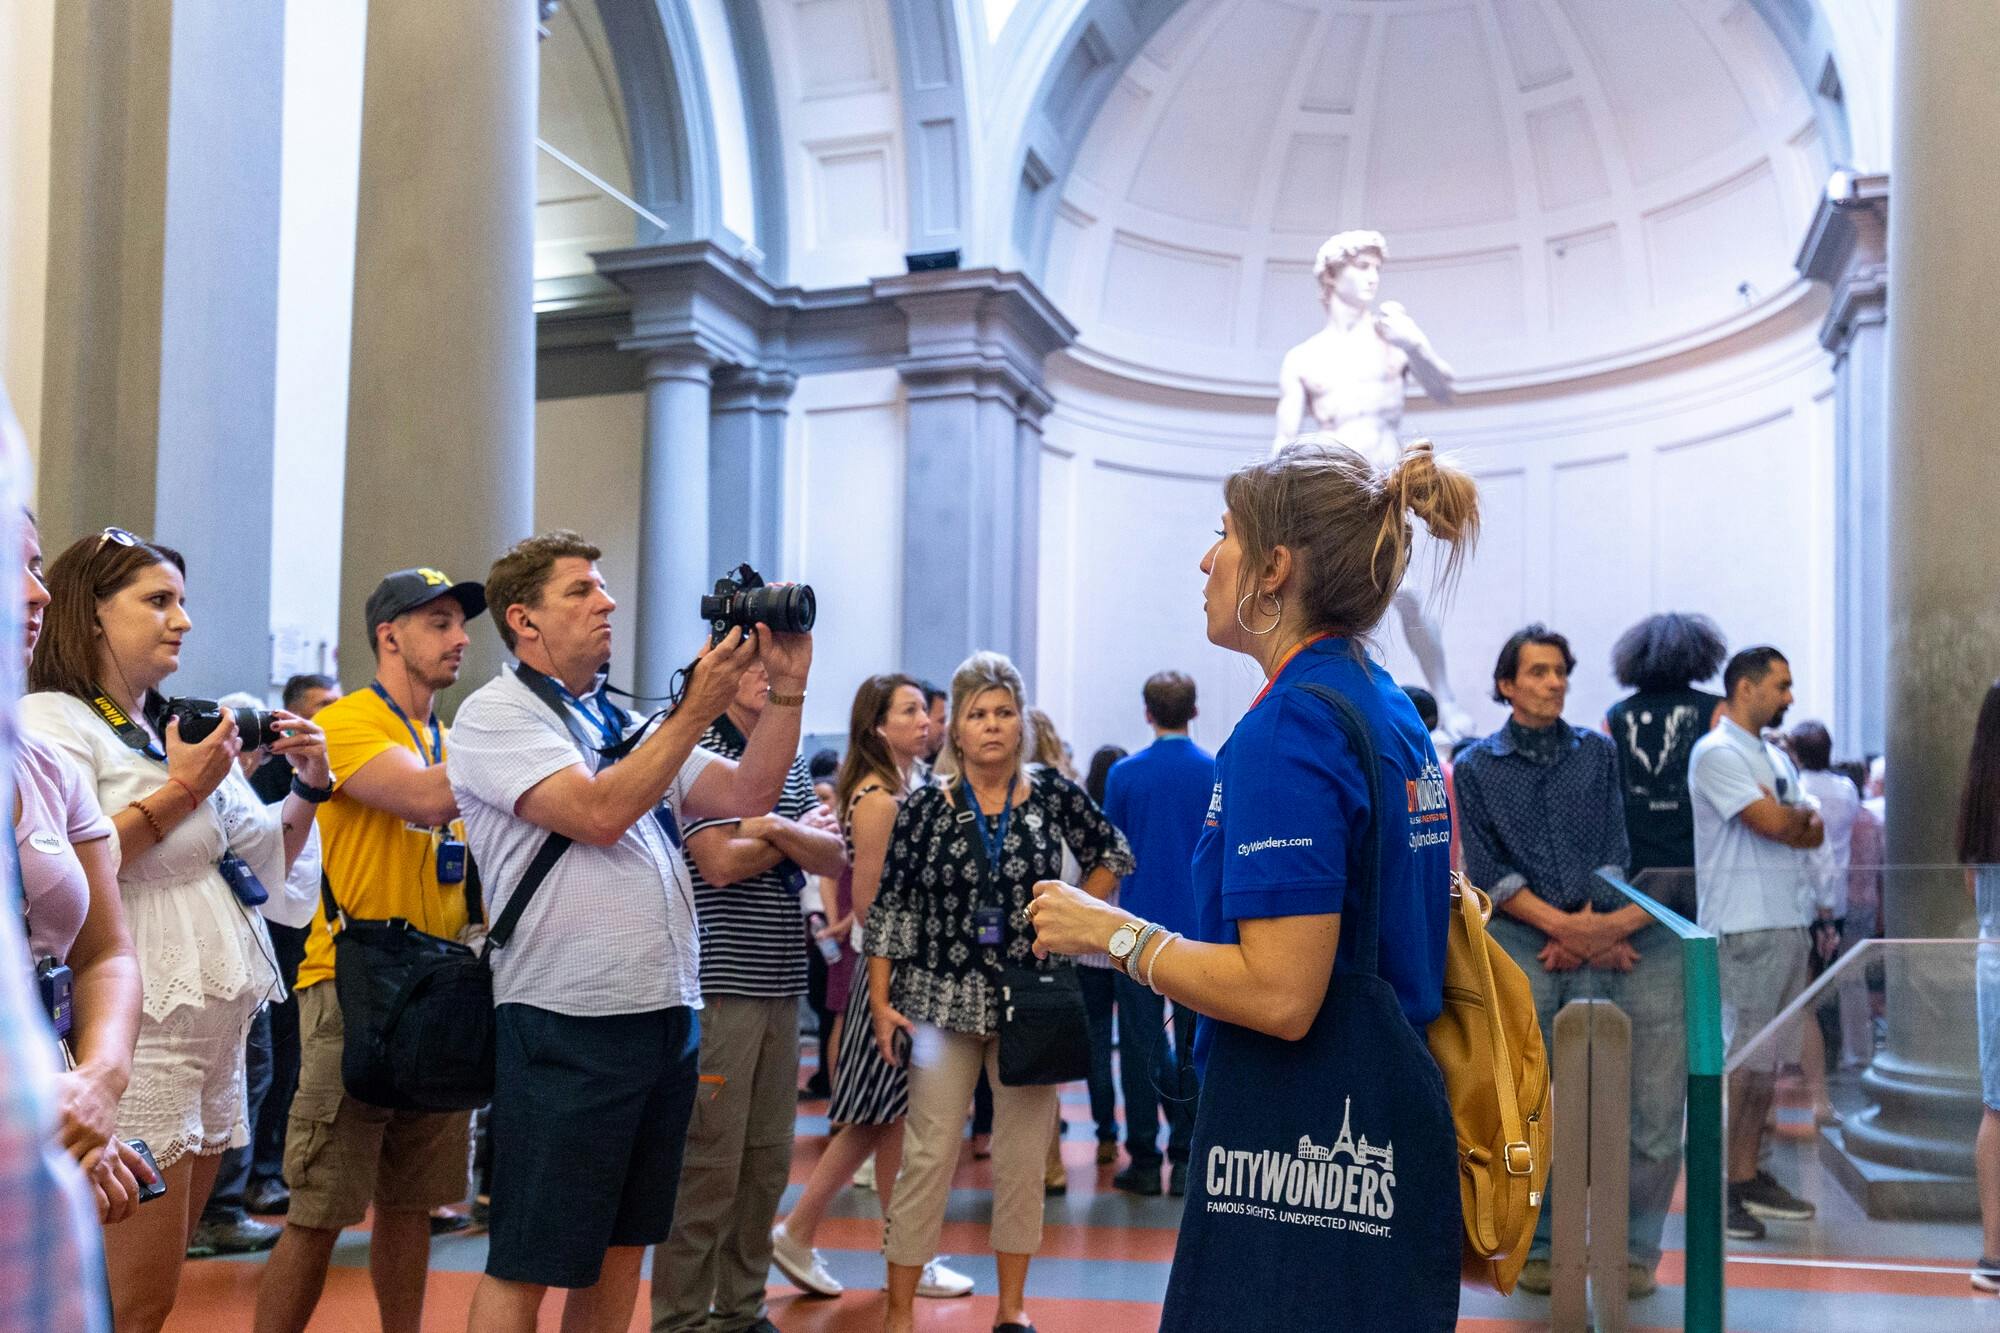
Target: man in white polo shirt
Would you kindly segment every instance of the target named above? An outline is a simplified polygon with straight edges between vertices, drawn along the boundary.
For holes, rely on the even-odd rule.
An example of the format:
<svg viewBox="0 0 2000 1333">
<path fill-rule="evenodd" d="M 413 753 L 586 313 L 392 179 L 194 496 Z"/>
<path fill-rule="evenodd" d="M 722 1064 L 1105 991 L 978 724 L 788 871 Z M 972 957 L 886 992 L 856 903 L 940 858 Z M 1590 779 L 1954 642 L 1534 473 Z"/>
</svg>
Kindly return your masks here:
<svg viewBox="0 0 2000 1333">
<path fill-rule="evenodd" d="M 1690 757 L 1699 924 L 1717 934 L 1725 1043 L 1732 1058 L 1807 985 L 1808 932 L 1819 886 L 1810 854 L 1825 838 L 1822 822 L 1790 758 L 1761 735 L 1779 723 L 1793 699 L 1790 665 L 1775 647 L 1752 647 L 1735 654 L 1725 668 L 1722 720 L 1697 743 Z M 1766 1234 L 1762 1219 L 1806 1220 L 1816 1209 L 1781 1185 L 1760 1164 L 1765 1121 L 1772 1105 L 1777 1067 L 1785 1042 L 1773 1039 L 1728 1078 L 1728 1237 L 1753 1240 Z"/>
<path fill-rule="evenodd" d="M 492 939 L 497 1028 L 490 1249 L 470 1311 L 471 1333 L 531 1333 L 547 1287 L 570 1288 L 562 1323 L 569 1333 L 622 1333 L 630 1324 L 644 1248 L 668 1237 L 698 1076 L 700 986 L 696 909 L 681 848 L 683 820 L 761 816 L 777 806 L 795 755 L 811 651 L 810 635 L 731 631 L 691 671 L 681 706 L 655 728 L 619 710 L 604 690 L 615 607 L 596 566 L 600 551 L 572 532 L 555 532 L 519 542 L 496 562 L 486 583 L 487 605 L 516 662 L 466 699 L 455 720 L 446 767 L 485 890 Z M 700 735 L 736 696 L 743 674 L 761 662 L 771 682 L 763 711 L 734 760 L 698 747 Z M 503 941 L 510 903 L 537 865 L 541 877 L 513 935 Z"/>
</svg>

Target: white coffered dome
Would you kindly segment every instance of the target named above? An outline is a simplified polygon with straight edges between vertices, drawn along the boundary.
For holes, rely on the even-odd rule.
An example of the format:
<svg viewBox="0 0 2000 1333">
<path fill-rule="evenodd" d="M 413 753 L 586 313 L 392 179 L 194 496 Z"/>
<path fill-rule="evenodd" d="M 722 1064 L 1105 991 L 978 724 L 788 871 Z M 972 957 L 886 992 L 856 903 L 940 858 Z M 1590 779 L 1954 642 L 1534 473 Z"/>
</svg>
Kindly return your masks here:
<svg viewBox="0 0 2000 1333">
<path fill-rule="evenodd" d="M 1127 375 L 1230 392 L 1268 393 L 1279 355 L 1321 321 L 1310 267 L 1315 248 L 1332 232 L 1361 225 L 1385 231 L 1392 251 L 1383 296 L 1405 303 L 1472 388 L 1501 388 L 1575 378 L 1661 357 L 1756 324 L 1802 292 L 1790 263 L 1829 166 L 1810 102 L 1763 18 L 1738 0 L 1190 0 L 1131 63 L 1091 127 L 1063 190 L 1049 242 L 1048 287 L 1083 330 L 1079 356 Z"/>
</svg>

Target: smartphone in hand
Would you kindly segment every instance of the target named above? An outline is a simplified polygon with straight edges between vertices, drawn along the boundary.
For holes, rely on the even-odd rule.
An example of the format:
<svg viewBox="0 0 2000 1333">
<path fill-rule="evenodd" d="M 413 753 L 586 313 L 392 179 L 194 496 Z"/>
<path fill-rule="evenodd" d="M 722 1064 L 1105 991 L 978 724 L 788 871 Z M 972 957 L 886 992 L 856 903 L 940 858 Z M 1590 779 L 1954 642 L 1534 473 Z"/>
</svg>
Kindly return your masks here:
<svg viewBox="0 0 2000 1333">
<path fill-rule="evenodd" d="M 139 1188 L 138 1201 L 142 1204 L 159 1198 L 167 1194 L 167 1185 L 150 1149 L 144 1140 L 128 1140 L 127 1144 L 146 1164 L 154 1176 L 151 1181 L 138 1181 Z"/>
</svg>

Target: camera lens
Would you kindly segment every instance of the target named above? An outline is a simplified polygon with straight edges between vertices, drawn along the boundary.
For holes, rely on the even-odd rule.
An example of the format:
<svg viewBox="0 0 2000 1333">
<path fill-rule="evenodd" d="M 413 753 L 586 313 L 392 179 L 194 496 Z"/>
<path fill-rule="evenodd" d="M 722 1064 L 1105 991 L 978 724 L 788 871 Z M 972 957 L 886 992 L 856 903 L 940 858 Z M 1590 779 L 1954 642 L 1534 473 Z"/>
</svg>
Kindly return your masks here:
<svg viewBox="0 0 2000 1333">
<path fill-rule="evenodd" d="M 745 622 L 767 624 L 776 632 L 797 633 L 811 631 L 816 619 L 816 600 L 812 589 L 804 584 L 754 589 L 745 594 Z"/>
<path fill-rule="evenodd" d="M 276 728 L 274 715 L 270 712 L 251 708 L 241 708 L 234 711 L 242 747 L 245 751 L 267 747 L 282 737 Z"/>
</svg>

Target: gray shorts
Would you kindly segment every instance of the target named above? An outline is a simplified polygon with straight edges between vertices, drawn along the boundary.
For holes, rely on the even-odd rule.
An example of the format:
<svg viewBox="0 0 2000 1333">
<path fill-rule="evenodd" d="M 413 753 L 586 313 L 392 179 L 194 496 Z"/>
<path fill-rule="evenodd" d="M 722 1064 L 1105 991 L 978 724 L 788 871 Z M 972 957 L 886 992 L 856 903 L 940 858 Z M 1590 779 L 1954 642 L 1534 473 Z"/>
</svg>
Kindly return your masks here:
<svg viewBox="0 0 2000 1333">
<path fill-rule="evenodd" d="M 1802 927 L 1772 929 L 1722 934 L 1717 939 L 1723 1034 L 1727 1057 L 1733 1060 L 1808 984 L 1808 935 Z M 1776 1073 L 1781 1063 L 1797 1058 L 1798 1036 L 1796 1019 L 1791 1030 L 1763 1042 L 1741 1069 L 1753 1072 Z"/>
</svg>

